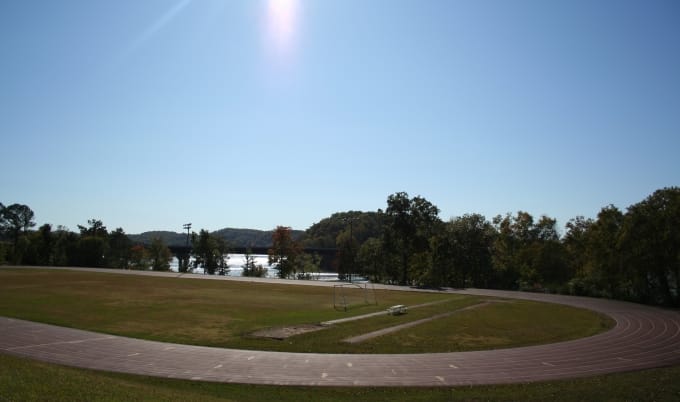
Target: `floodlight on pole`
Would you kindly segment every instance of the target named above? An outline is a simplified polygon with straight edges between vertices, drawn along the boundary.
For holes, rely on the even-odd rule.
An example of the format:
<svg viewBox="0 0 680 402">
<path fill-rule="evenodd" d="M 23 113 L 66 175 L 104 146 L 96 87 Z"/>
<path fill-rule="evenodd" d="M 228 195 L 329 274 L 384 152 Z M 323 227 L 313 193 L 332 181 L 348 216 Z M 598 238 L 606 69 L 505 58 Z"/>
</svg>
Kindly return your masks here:
<svg viewBox="0 0 680 402">
<path fill-rule="evenodd" d="M 190 223 L 188 223 L 183 225 L 183 228 L 187 230 L 186 246 L 187 248 L 189 247 L 189 243 L 190 231 L 192 224 Z"/>
</svg>

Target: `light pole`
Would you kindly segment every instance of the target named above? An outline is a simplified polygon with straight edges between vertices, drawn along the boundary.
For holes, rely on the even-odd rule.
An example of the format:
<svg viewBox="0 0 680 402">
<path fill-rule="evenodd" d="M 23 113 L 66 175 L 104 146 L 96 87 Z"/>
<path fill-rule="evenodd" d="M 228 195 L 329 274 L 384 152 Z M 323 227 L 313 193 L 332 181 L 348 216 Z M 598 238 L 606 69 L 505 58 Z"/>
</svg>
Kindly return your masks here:
<svg viewBox="0 0 680 402">
<path fill-rule="evenodd" d="M 190 256 L 190 249 L 189 245 L 190 231 L 192 224 L 188 223 L 183 225 L 183 229 L 187 229 L 186 246 L 186 252 L 185 261 L 182 263 L 183 267 L 182 267 L 185 272 L 189 272 L 188 271 Z"/>
<path fill-rule="evenodd" d="M 188 223 L 183 225 L 183 229 L 186 229 L 187 231 L 186 246 L 188 250 L 189 247 L 189 243 L 190 231 L 192 224 L 190 223 Z"/>
<path fill-rule="evenodd" d="M 353 221 L 357 220 L 359 217 L 347 217 L 343 218 L 344 223 L 349 223 L 350 229 L 349 247 L 351 259 L 350 264 L 350 271 L 348 276 L 349 278 L 349 283 L 352 283 L 352 275 L 354 267 L 355 254 L 354 250 L 353 227 Z"/>
</svg>

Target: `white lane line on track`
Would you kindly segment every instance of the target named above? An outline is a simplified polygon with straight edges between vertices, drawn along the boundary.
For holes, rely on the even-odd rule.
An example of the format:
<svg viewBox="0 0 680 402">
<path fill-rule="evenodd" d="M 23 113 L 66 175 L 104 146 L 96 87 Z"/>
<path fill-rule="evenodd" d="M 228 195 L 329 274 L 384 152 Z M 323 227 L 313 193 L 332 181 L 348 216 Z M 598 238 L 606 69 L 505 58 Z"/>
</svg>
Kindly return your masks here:
<svg viewBox="0 0 680 402">
<path fill-rule="evenodd" d="M 10 351 L 17 350 L 34 348 L 41 347 L 58 345 L 69 344 L 74 344 L 93 341 L 112 339 L 116 337 L 110 336 L 100 337 L 69 341 L 65 341 L 46 343 L 13 347 L 3 349 Z"/>
<path fill-rule="evenodd" d="M 542 366 L 543 365 L 551 367 L 553 367 L 556 365 L 546 362 L 542 362 Z"/>
<path fill-rule="evenodd" d="M 449 364 L 449 367 L 453 369 L 459 369 L 459 367 L 453 364 Z"/>
<path fill-rule="evenodd" d="M 224 366 L 221 364 L 219 364 L 217 365 L 212 368 L 217 369 L 218 369 Z"/>
</svg>

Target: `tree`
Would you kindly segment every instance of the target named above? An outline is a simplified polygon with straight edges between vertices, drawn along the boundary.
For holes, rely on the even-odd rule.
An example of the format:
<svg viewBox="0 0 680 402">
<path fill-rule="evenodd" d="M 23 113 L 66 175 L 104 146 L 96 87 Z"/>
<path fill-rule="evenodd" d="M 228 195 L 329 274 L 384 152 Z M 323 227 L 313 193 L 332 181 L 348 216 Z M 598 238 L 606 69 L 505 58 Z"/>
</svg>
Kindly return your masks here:
<svg viewBox="0 0 680 402">
<path fill-rule="evenodd" d="M 570 293 L 580 295 L 592 294 L 592 285 L 590 281 L 591 276 L 589 271 L 588 258 L 587 254 L 588 250 L 588 234 L 593 223 L 593 219 L 587 219 L 582 216 L 578 216 L 566 223 L 567 232 L 562 240 L 565 250 L 568 267 L 571 274 L 571 279 L 568 284 Z"/>
<path fill-rule="evenodd" d="M 117 228 L 108 235 L 109 251 L 107 258 L 107 265 L 113 268 L 129 269 L 130 254 L 130 250 L 132 246 L 132 242 L 122 228 Z"/>
<path fill-rule="evenodd" d="M 373 282 L 381 282 L 388 277 L 396 277 L 396 272 L 388 272 L 398 264 L 393 260 L 393 256 L 385 251 L 384 243 L 381 238 L 372 237 L 366 240 L 360 247 L 357 256 L 357 265 L 361 274 L 365 275 Z"/>
<path fill-rule="evenodd" d="M 430 246 L 429 241 L 441 222 L 438 217 L 439 209 L 424 198 L 418 196 L 411 199 L 405 191 L 389 195 L 387 202 L 388 206 L 385 212 L 387 220 L 385 234 L 385 243 L 390 252 L 397 254 L 400 260 L 400 276 L 398 280 L 401 285 L 411 284 L 409 269 L 410 259 L 416 254 L 428 251 Z"/>
<path fill-rule="evenodd" d="M 109 242 L 107 229 L 100 220 L 90 219 L 88 222 L 88 227 L 78 225 L 81 235 L 77 249 L 77 255 L 75 258 L 75 265 L 89 267 L 102 267 L 106 266 L 106 259 L 109 249 Z"/>
<path fill-rule="evenodd" d="M 24 237 L 27 241 L 25 253 L 23 253 L 22 259 L 22 263 L 28 265 L 36 265 L 47 266 L 52 264 L 52 251 L 54 243 L 52 233 L 52 228 L 50 224 L 44 224 L 36 231 Z"/>
<path fill-rule="evenodd" d="M 493 261 L 496 274 L 498 281 L 497 286 L 503 288 L 518 288 L 522 290 L 541 290 L 562 288 L 570 276 L 563 246 L 560 241 L 556 225 L 556 220 L 544 215 L 536 223 L 532 215 L 520 210 L 515 216 L 508 214 L 504 217 L 498 216 L 494 218 L 497 234 L 494 244 Z"/>
<path fill-rule="evenodd" d="M 624 219 L 619 240 L 619 249 L 624 258 L 624 264 L 632 282 L 635 299 L 643 302 L 676 306 L 680 305 L 680 229 L 680 187 L 671 187 L 658 190 L 644 200 L 629 207 Z"/>
<path fill-rule="evenodd" d="M 170 268 L 170 261 L 172 258 L 172 254 L 171 252 L 160 237 L 155 237 L 152 241 L 149 247 L 149 257 L 151 269 L 155 271 L 168 271 Z"/>
<path fill-rule="evenodd" d="M 20 263 L 21 257 L 20 253 L 18 251 L 18 246 L 20 235 L 35 225 L 33 220 L 34 216 L 34 212 L 26 205 L 16 203 L 5 207 L 3 205 L 0 211 L 0 223 L 2 231 L 8 233 L 12 240 L 13 247 L 12 252 L 13 256 L 12 257 L 15 263 Z"/>
<path fill-rule="evenodd" d="M 247 248 L 245 255 L 245 262 L 242 266 L 242 276 L 247 277 L 266 277 L 267 269 L 260 264 L 255 265 L 255 259 L 250 248 Z"/>
<path fill-rule="evenodd" d="M 297 265 L 297 259 L 302 252 L 302 245 L 297 241 L 293 240 L 290 227 L 277 226 L 272 235 L 272 246 L 268 251 L 268 262 L 270 266 L 276 266 L 278 278 L 289 278 L 295 276 Z"/>
<path fill-rule="evenodd" d="M 318 275 L 320 271 L 321 257 L 317 254 L 301 253 L 296 259 L 296 266 L 295 270 L 296 274 L 296 279 L 303 279 L 305 280 L 318 279 Z"/>
<path fill-rule="evenodd" d="M 77 260 L 77 256 L 79 237 L 76 233 L 69 231 L 66 227 L 59 225 L 53 234 L 54 238 L 53 257 L 53 263 L 57 266 L 61 266 L 78 265 Z"/>
<path fill-rule="evenodd" d="M 622 256 L 618 246 L 624 215 L 617 207 L 610 205 L 601 209 L 595 221 L 589 228 L 587 235 L 587 246 L 588 266 L 587 270 L 597 292 L 596 296 L 602 296 L 610 298 L 631 298 L 631 292 L 626 280 Z"/>
<path fill-rule="evenodd" d="M 204 273 L 211 275 L 217 273 L 224 275 L 229 272 L 225 257 L 228 251 L 227 245 L 225 241 L 212 235 L 206 230 L 202 229 L 198 235 L 194 233 L 192 237 L 194 261 L 194 268 L 200 267 L 204 269 Z"/>
<path fill-rule="evenodd" d="M 358 245 L 353 235 L 352 230 L 341 232 L 338 236 L 336 243 L 338 247 L 338 278 L 341 280 L 345 280 L 349 279 L 351 282 L 351 276 L 356 270 L 355 264 L 358 251 Z M 351 221 L 349 225 L 353 225 Z"/>
<path fill-rule="evenodd" d="M 142 244 L 138 244 L 130 247 L 130 260 L 129 265 L 131 269 L 138 270 L 147 270 L 149 267 L 149 256 L 148 251 Z"/>
<path fill-rule="evenodd" d="M 483 287 L 489 287 L 492 282 L 493 275 L 492 256 L 492 248 L 495 237 L 495 231 L 491 224 L 484 216 L 477 214 L 469 214 L 451 220 L 445 224 L 442 231 L 432 239 L 433 261 L 431 280 L 437 282 L 437 286 L 445 286 L 464 287 L 468 286 Z"/>
<path fill-rule="evenodd" d="M 81 226 L 83 225 L 78 225 L 82 237 L 83 236 L 107 237 L 108 233 L 106 228 L 101 220 L 93 219 L 89 219 L 88 222 L 89 227 Z"/>
<path fill-rule="evenodd" d="M 308 228 L 302 241 L 305 247 L 316 248 L 335 248 L 339 243 L 338 239 L 349 236 L 350 227 L 347 222 L 352 222 L 352 237 L 360 244 L 372 237 L 381 237 L 385 218 L 383 213 L 377 212 L 348 211 L 344 212 L 335 213 Z"/>
</svg>

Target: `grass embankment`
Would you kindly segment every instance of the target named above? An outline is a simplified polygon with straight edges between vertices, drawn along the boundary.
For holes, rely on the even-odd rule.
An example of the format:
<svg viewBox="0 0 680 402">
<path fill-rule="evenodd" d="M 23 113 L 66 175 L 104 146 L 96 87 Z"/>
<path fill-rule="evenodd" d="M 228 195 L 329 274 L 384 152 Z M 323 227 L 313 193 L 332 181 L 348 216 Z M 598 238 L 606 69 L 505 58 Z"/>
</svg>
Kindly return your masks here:
<svg viewBox="0 0 680 402">
<path fill-rule="evenodd" d="M 1 269 L 0 274 L 0 315 L 132 337 L 179 343 L 235 348 L 301 352 L 344 353 L 407 353 L 475 350 L 553 342 L 592 335 L 611 326 L 612 320 L 589 311 L 558 305 L 520 301 L 497 303 L 436 320 L 358 344 L 345 344 L 343 339 L 479 303 L 483 298 L 459 295 L 414 292 L 374 291 L 379 305 L 356 305 L 347 312 L 333 309 L 333 289 L 328 287 L 275 285 L 258 283 L 150 277 L 71 271 Z M 411 310 L 403 316 L 383 315 L 336 325 L 323 330 L 295 336 L 281 341 L 250 336 L 254 331 L 264 328 L 290 325 L 309 324 L 382 310 L 393 304 L 414 305 L 433 301 L 442 301 L 429 306 Z M 353 300 L 364 300 L 361 291 L 347 289 Z"/>
<path fill-rule="evenodd" d="M 680 367 L 675 367 L 565 381 L 528 384 L 447 388 L 361 388 L 283 387 L 225 384 L 176 380 L 100 372 L 64 367 L 17 358 L 0 354 L 0 401 L 51 401 L 55 402 L 102 401 L 258 401 L 274 401 L 279 402 L 307 400 L 340 402 L 345 401 L 451 401 L 455 400 L 476 401 L 674 401 L 680 400 Z"/>
</svg>

